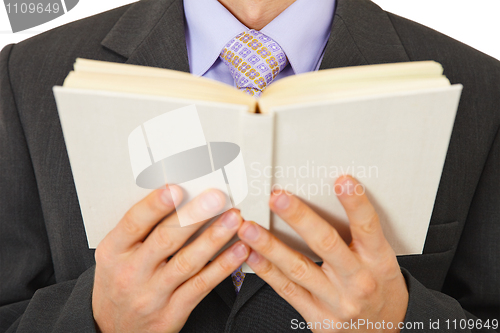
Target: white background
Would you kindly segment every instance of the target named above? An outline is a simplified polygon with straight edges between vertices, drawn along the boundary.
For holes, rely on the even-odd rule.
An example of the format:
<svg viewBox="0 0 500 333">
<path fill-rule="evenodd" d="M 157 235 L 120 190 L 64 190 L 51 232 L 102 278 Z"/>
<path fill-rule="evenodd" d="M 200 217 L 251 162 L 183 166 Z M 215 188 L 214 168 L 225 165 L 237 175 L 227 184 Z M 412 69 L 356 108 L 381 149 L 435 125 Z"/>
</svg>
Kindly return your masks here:
<svg viewBox="0 0 500 333">
<path fill-rule="evenodd" d="M 500 60 L 500 0 L 373 0 L 384 9 L 428 26 L 474 47 Z M 12 34 L 5 7 L 0 4 L 0 49 L 7 44 L 15 43 L 45 31 L 66 23 L 133 2 L 129 0 L 80 0 L 76 7 L 64 15 L 44 24 L 22 32 Z M 32 1 L 36 3 L 36 0 L 26 0 L 26 2 Z"/>
</svg>

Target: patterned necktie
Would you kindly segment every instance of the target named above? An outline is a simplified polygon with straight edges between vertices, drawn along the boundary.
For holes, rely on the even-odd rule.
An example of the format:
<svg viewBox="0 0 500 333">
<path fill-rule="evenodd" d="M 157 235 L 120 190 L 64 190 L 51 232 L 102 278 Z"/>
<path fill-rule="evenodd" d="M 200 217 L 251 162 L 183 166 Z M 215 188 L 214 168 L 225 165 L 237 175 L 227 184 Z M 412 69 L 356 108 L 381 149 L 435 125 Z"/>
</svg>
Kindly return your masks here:
<svg viewBox="0 0 500 333">
<path fill-rule="evenodd" d="M 253 29 L 240 34 L 234 38 L 225 46 L 220 55 L 223 62 L 228 66 L 238 88 L 252 96 L 259 97 L 263 91 L 289 63 L 287 58 L 284 52 L 277 42 L 260 32 Z M 240 291 L 245 275 L 240 267 L 231 274 L 236 293 Z"/>
<path fill-rule="evenodd" d="M 284 52 L 277 42 L 260 32 L 253 29 L 240 34 L 234 38 L 225 46 L 220 55 L 224 63 L 228 66 L 238 88 L 244 91 L 252 96 L 259 97 L 263 91 L 289 63 L 287 58 Z"/>
<path fill-rule="evenodd" d="M 231 276 L 236 293 L 239 293 L 240 290 L 244 279 L 245 278 L 245 274 L 246 273 L 242 272 L 242 266 L 241 266 L 231 274 Z"/>
</svg>

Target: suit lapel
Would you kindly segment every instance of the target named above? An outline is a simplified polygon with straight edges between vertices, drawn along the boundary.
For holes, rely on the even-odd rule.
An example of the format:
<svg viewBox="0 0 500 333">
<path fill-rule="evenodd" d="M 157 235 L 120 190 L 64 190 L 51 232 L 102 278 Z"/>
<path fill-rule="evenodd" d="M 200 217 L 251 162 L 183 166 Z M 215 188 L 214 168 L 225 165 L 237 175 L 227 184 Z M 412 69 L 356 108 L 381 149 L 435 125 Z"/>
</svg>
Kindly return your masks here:
<svg viewBox="0 0 500 333">
<path fill-rule="evenodd" d="M 183 0 L 159 0 L 157 1 L 141 1 L 131 6 L 104 39 L 101 44 L 111 50 L 127 58 L 127 63 L 178 70 L 189 72 L 189 65 L 185 41 Z M 330 37 L 326 47 L 324 56 L 320 69 L 382 63 L 410 61 L 390 20 L 386 13 L 369 0 L 337 0 L 337 6 Z"/>
<path fill-rule="evenodd" d="M 144 0 L 136 3 L 130 7 L 114 26 L 101 43 L 105 47 L 127 58 L 126 63 L 153 67 L 166 68 L 180 71 L 189 72 L 189 65 L 185 37 L 183 0 L 166 0 L 150 1 Z"/>
<path fill-rule="evenodd" d="M 379 7 L 370 1 L 366 0 L 337 0 L 337 6 L 331 32 L 320 69 L 324 69 L 382 63 L 402 62 L 410 61 L 393 26 L 387 14 Z"/>
</svg>

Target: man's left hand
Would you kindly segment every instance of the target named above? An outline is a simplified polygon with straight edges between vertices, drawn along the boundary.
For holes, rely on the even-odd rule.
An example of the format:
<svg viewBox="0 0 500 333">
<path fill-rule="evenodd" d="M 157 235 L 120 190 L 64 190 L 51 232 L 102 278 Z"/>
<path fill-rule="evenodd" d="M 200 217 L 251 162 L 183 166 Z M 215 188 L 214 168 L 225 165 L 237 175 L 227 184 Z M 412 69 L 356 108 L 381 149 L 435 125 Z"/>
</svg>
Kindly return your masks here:
<svg viewBox="0 0 500 333">
<path fill-rule="evenodd" d="M 370 322 L 377 328 L 381 325 L 386 328 L 376 331 L 399 332 L 398 324 L 404 321 L 409 297 L 404 277 L 401 272 L 394 252 L 384 236 L 379 220 L 374 208 L 363 191 L 354 191 L 362 185 L 350 176 L 343 176 L 336 181 L 335 191 L 348 216 L 352 238 L 352 242 L 348 246 L 335 229 L 298 198 L 285 192 L 273 193 L 270 200 L 270 208 L 294 229 L 317 255 L 323 259 L 323 264 L 319 266 L 302 254 L 290 248 L 265 229 L 253 222 L 245 222 L 238 232 L 239 237 L 253 249 L 247 261 L 248 265 L 282 297 L 298 311 L 307 322 L 335 323 L 339 329 L 342 322 L 342 328 L 334 331 L 348 331 L 352 328 L 362 331 L 368 330 L 366 326 L 350 326 L 351 323 Z M 311 329 L 315 332 L 331 331 L 334 327 L 324 326 Z"/>
</svg>

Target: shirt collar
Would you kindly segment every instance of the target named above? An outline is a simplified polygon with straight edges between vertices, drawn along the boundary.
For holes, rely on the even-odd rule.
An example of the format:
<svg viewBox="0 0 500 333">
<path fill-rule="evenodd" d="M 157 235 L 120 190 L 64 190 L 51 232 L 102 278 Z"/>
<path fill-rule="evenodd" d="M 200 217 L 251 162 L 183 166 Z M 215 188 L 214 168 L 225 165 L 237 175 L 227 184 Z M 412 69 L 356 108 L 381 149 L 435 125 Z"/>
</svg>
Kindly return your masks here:
<svg viewBox="0 0 500 333">
<path fill-rule="evenodd" d="M 295 74 L 298 74 L 314 70 L 322 54 L 329 36 L 335 8 L 335 0 L 297 0 L 271 22 L 260 31 L 275 40 L 284 50 Z M 234 37 L 248 28 L 237 19 L 217 0 L 184 0 L 184 7 L 186 19 L 186 39 L 191 73 L 201 76 L 206 73 L 215 62 L 224 46 Z"/>
<path fill-rule="evenodd" d="M 293 69 L 295 74 L 299 74 L 315 70 L 317 64 L 322 54 L 330 33 L 335 7 L 335 0 L 297 0 L 271 22 L 260 31 L 273 39 L 282 47 Z"/>
</svg>

